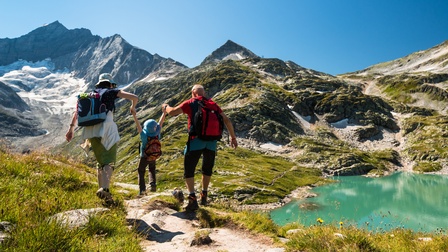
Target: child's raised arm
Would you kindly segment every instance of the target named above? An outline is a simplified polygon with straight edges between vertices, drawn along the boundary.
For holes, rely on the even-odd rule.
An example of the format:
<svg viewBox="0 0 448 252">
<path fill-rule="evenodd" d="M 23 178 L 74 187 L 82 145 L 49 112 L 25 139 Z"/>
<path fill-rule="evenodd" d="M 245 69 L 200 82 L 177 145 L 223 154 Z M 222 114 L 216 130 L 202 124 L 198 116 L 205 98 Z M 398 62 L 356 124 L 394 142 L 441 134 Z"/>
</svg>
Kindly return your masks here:
<svg viewBox="0 0 448 252">
<path fill-rule="evenodd" d="M 162 128 L 166 115 L 165 113 L 162 113 L 162 115 L 159 120 L 158 125 L 159 123 L 160 128 Z"/>
<path fill-rule="evenodd" d="M 161 128 L 162 128 L 166 115 L 166 107 L 162 107 L 162 114 L 160 118 L 158 123 Z"/>
</svg>

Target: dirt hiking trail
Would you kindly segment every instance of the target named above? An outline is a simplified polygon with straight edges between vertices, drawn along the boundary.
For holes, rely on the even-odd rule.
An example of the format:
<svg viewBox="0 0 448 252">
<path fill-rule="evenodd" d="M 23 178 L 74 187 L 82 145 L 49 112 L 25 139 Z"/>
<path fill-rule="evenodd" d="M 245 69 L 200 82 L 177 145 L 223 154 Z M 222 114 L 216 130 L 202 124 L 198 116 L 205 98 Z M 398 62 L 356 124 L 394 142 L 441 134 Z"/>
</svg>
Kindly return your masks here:
<svg viewBox="0 0 448 252">
<path fill-rule="evenodd" d="M 178 212 L 169 208 L 163 202 L 150 200 L 159 195 L 171 195 L 167 192 L 157 193 L 130 200 L 126 200 L 125 204 L 127 211 L 127 218 L 128 223 L 136 228 L 146 238 L 140 243 L 144 251 L 190 252 L 197 251 L 202 251 L 255 252 L 283 252 L 285 249 L 273 243 L 272 238 L 252 234 L 248 231 L 237 227 L 230 227 L 210 228 L 202 229 L 195 213 Z M 202 245 L 196 245 L 198 234 L 206 233 L 211 240 L 201 241 Z"/>
</svg>

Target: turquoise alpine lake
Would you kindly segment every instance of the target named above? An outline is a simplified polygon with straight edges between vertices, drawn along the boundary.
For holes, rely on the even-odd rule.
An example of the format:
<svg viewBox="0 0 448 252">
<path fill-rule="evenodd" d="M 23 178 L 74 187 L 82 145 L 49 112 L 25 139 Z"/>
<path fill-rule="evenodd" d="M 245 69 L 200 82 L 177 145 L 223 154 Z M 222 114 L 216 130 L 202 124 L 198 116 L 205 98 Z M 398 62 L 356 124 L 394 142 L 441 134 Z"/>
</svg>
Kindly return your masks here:
<svg viewBox="0 0 448 252">
<path fill-rule="evenodd" d="M 448 176 L 420 174 L 400 172 L 391 175 L 378 178 L 371 178 L 360 176 L 333 177 L 336 183 L 313 188 L 311 192 L 316 193 L 317 197 L 295 200 L 270 212 L 271 219 L 277 224 L 282 226 L 288 223 L 297 222 L 306 226 L 315 225 L 320 225 L 317 220 L 323 220 L 323 225 L 341 225 L 345 226 L 352 225 L 374 231 L 387 231 L 397 228 L 403 228 L 415 231 L 430 232 L 445 232 L 448 228 Z"/>
</svg>

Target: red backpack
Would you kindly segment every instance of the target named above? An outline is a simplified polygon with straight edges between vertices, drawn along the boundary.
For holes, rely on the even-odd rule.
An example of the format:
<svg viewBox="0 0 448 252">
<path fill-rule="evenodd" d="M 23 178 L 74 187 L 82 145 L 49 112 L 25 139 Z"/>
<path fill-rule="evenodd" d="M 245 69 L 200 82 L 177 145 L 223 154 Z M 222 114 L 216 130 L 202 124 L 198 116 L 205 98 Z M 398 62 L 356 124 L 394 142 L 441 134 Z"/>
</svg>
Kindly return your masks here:
<svg viewBox="0 0 448 252">
<path fill-rule="evenodd" d="M 213 101 L 209 99 L 203 97 L 202 100 L 196 99 L 190 105 L 192 109 L 193 113 L 191 120 L 191 125 L 189 131 L 189 136 L 196 136 L 200 139 L 208 141 L 213 140 L 221 140 L 224 126 L 223 119 L 219 112 L 219 108 L 217 104 Z"/>
</svg>

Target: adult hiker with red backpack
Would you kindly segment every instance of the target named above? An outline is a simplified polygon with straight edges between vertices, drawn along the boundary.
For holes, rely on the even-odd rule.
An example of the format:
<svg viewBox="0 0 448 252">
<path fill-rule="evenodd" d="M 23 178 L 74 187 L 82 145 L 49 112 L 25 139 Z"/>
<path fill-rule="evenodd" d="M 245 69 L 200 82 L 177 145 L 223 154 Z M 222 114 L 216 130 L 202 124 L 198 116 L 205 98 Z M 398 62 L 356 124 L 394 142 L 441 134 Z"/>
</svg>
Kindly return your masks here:
<svg viewBox="0 0 448 252">
<path fill-rule="evenodd" d="M 130 109 L 131 114 L 135 114 L 135 108 L 139 98 L 135 95 L 113 87 L 114 82 L 110 73 L 104 73 L 100 75 L 98 83 L 95 86 L 97 89 L 89 94 L 83 94 L 79 96 L 77 109 L 74 113 L 68 130 L 66 134 L 66 139 L 69 143 L 74 135 L 74 127 L 78 121 L 78 126 L 82 127 L 82 140 L 88 139 L 98 163 L 98 180 L 99 188 L 95 194 L 101 199 L 104 199 L 106 204 L 111 204 L 113 201 L 110 191 L 110 182 L 116 161 L 117 151 L 117 144 L 120 139 L 117 126 L 114 121 L 113 112 L 115 108 L 115 100 L 119 98 L 130 100 L 132 103 Z"/>
<path fill-rule="evenodd" d="M 138 173 L 139 195 L 142 196 L 146 194 L 146 188 L 145 177 L 146 167 L 148 167 L 149 173 L 149 177 L 150 191 L 155 193 L 156 189 L 156 160 L 162 155 L 160 139 L 161 137 L 161 130 L 166 116 L 165 109 L 162 109 L 162 114 L 158 123 L 153 119 L 146 120 L 143 125 L 143 129 L 140 124 L 135 114 L 133 114 L 134 120 L 136 124 L 138 133 L 140 134 L 140 138 L 141 142 L 139 150 L 140 154 L 140 158 L 138 168 Z"/>
<path fill-rule="evenodd" d="M 194 176 L 195 170 L 201 156 L 202 156 L 202 188 L 200 201 L 201 205 L 205 205 L 207 201 L 208 188 L 210 181 L 215 161 L 217 142 L 222 136 L 223 125 L 225 125 L 231 138 L 230 146 L 236 149 L 238 145 L 233 126 L 230 120 L 217 104 L 213 100 L 205 97 L 205 91 L 203 85 L 194 85 L 191 92 L 193 97 L 185 101 L 175 107 L 171 107 L 167 104 L 163 104 L 162 106 L 170 116 L 175 116 L 183 113 L 188 115 L 188 120 L 189 138 L 184 153 L 184 177 L 187 189 L 189 193 L 186 211 L 195 211 L 199 208 L 195 192 L 194 183 Z"/>
</svg>

